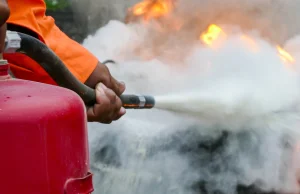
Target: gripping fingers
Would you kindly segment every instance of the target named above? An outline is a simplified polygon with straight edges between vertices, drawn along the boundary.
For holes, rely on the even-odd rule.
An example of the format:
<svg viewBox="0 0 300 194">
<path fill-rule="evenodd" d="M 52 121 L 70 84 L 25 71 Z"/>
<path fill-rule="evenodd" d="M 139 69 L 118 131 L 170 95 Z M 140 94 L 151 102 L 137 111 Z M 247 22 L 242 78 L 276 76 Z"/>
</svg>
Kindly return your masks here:
<svg viewBox="0 0 300 194">
<path fill-rule="evenodd" d="M 108 124 L 115 120 L 119 119 L 121 116 L 125 114 L 125 110 L 126 109 L 122 108 L 122 103 L 120 99 L 111 89 L 107 88 L 104 84 L 101 83 L 96 86 L 96 94 L 97 102 L 94 106 L 89 108 L 88 111 L 89 121 L 97 121 L 99 122 Z"/>
<path fill-rule="evenodd" d="M 110 101 L 110 110 L 108 115 L 108 119 L 113 120 L 114 120 L 119 117 L 118 116 L 122 106 L 122 103 L 120 99 L 112 90 L 109 89 L 105 90 L 105 92 L 107 97 Z"/>
</svg>

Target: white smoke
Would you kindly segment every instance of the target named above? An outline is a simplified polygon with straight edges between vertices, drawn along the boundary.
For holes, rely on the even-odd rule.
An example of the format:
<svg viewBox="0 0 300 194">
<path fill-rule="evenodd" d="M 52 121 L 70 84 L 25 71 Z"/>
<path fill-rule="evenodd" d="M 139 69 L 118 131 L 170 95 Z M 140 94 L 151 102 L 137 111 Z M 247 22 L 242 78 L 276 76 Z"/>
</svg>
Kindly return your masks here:
<svg viewBox="0 0 300 194">
<path fill-rule="evenodd" d="M 264 191 L 273 191 L 287 193 L 296 193 L 300 191 L 297 181 L 299 158 L 295 154 L 296 144 L 300 140 L 298 127 L 300 123 L 300 96 L 299 63 L 294 64 L 292 69 L 279 58 L 274 42 L 285 43 L 285 48 L 295 57 L 296 61 L 300 60 L 300 41 L 295 35 L 297 23 L 289 26 L 290 20 L 284 21 L 292 15 L 297 15 L 293 10 L 297 4 L 295 0 L 289 4 L 282 1 L 255 1 L 227 0 L 222 3 L 215 1 L 207 1 L 185 0 L 185 5 L 179 0 L 178 4 L 182 7 L 177 14 L 186 21 L 195 24 L 184 28 L 185 32 L 160 34 L 154 31 L 153 24 L 125 24 L 119 21 L 112 21 L 85 40 L 84 45 L 102 61 L 112 59 L 119 63 L 108 65 L 114 77 L 125 82 L 127 86 L 126 93 L 134 93 L 151 94 L 165 98 L 164 108 L 173 109 L 174 103 L 183 102 L 186 106 L 176 105 L 186 112 L 193 112 L 194 116 L 161 110 L 131 110 L 120 120 L 110 125 L 105 125 L 93 123 L 89 124 L 89 132 L 92 170 L 95 174 L 94 181 L 95 193 L 116 194 L 191 194 L 206 193 L 210 194 L 218 192 L 226 194 L 239 193 L 247 193 L 242 186 L 252 188 L 252 186 Z M 222 17 L 217 21 L 226 28 L 234 31 L 217 50 L 206 47 L 198 40 L 198 36 L 186 36 L 194 33 L 199 35 L 201 27 L 196 27 L 199 17 L 208 24 L 218 17 L 220 13 L 229 13 L 230 17 Z M 258 50 L 252 50 L 248 43 L 240 39 L 241 32 L 246 33 L 255 41 Z M 278 6 L 283 10 L 278 13 L 282 22 L 277 25 L 273 14 L 277 11 Z M 258 13 L 264 22 L 258 21 L 254 15 Z M 252 9 L 260 10 L 253 15 Z M 234 21 L 233 15 L 240 17 Z M 166 105 L 171 99 L 173 104 Z"/>
</svg>

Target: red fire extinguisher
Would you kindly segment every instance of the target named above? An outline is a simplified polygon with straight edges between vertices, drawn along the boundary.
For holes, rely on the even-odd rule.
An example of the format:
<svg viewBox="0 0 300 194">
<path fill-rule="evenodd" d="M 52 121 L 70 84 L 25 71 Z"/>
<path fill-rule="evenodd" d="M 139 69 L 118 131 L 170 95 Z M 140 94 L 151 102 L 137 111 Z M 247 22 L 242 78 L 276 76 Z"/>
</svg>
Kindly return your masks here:
<svg viewBox="0 0 300 194">
<path fill-rule="evenodd" d="M 81 98 L 73 91 L 60 87 L 24 80 L 10 78 L 8 72 L 9 66 L 6 60 L 0 60 L 0 151 L 1 155 L 0 166 L 0 194 L 88 194 L 93 191 L 92 176 L 90 172 L 86 114 L 85 106 Z M 18 40 L 13 39 L 9 44 L 12 48 L 18 44 Z"/>
<path fill-rule="evenodd" d="M 37 39 L 22 33 L 7 31 L 5 51 L 7 53 L 18 52 L 26 55 L 39 63 L 56 82 L 60 87 L 24 80 L 10 78 L 8 72 L 10 68 L 6 60 L 0 60 L 0 128 L 2 133 L 0 136 L 0 143 L 2 158 L 0 161 L 0 170 L 3 174 L 0 178 L 0 194 L 87 194 L 93 192 L 92 175 L 89 171 L 89 159 L 87 131 L 87 122 L 85 105 L 93 105 L 95 102 L 95 91 L 84 85 L 73 76 L 62 62 L 47 46 Z M 149 109 L 154 107 L 155 103 L 154 97 L 141 95 L 121 95 L 121 99 L 124 107 L 128 109 Z"/>
</svg>

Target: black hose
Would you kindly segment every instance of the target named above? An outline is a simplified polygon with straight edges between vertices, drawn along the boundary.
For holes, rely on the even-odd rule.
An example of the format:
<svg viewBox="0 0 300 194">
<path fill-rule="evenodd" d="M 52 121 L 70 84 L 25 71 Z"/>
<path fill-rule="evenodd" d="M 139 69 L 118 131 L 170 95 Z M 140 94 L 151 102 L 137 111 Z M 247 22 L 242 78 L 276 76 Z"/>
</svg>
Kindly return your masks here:
<svg viewBox="0 0 300 194">
<path fill-rule="evenodd" d="M 94 105 L 96 101 L 95 91 L 82 83 L 69 71 L 65 65 L 56 54 L 43 43 L 39 40 L 33 37 L 26 34 L 21 33 L 17 32 L 21 38 L 21 47 L 16 51 L 26 55 L 38 63 L 53 79 L 59 86 L 69 89 L 77 93 L 82 99 L 86 105 Z"/>
<path fill-rule="evenodd" d="M 38 39 L 26 34 L 18 32 L 21 39 L 21 45 L 17 52 L 24 54 L 32 59 L 38 63 L 52 78 L 59 86 L 69 89 L 77 93 L 82 99 L 86 105 L 91 106 L 95 104 L 96 98 L 95 91 L 89 87 L 79 81 L 68 69 L 65 65 L 56 54 L 43 43 Z M 127 95 L 120 95 L 124 108 L 133 109 L 149 109 L 154 107 L 155 101 L 153 97 L 149 96 Z M 105 62 L 108 63 L 115 63 L 111 59 Z"/>
</svg>

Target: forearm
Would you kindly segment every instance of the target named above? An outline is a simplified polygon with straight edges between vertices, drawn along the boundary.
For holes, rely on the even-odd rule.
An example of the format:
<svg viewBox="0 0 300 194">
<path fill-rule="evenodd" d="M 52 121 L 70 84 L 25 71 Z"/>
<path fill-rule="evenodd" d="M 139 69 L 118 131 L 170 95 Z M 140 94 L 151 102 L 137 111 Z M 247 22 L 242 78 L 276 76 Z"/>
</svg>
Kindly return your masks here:
<svg viewBox="0 0 300 194">
<path fill-rule="evenodd" d="M 99 82 L 101 81 L 98 75 L 102 73 L 101 70 L 100 66 L 100 62 L 99 61 L 95 69 L 86 81 L 85 84 L 86 85 L 94 89 Z"/>
</svg>

